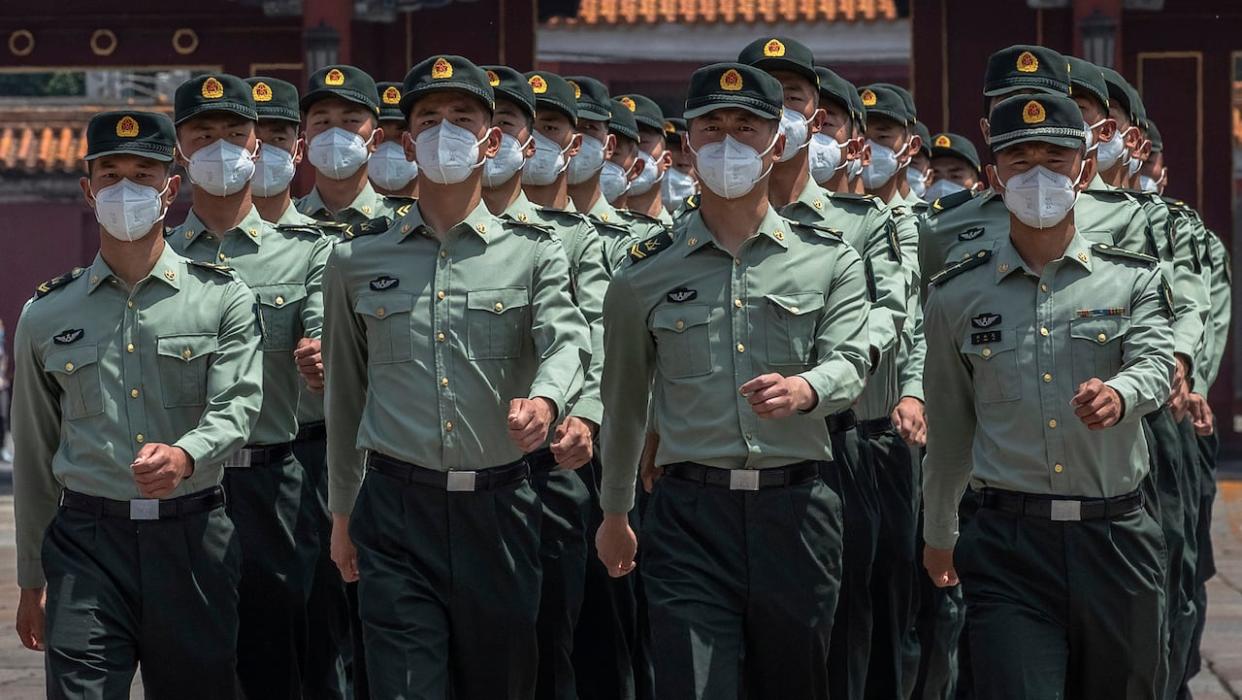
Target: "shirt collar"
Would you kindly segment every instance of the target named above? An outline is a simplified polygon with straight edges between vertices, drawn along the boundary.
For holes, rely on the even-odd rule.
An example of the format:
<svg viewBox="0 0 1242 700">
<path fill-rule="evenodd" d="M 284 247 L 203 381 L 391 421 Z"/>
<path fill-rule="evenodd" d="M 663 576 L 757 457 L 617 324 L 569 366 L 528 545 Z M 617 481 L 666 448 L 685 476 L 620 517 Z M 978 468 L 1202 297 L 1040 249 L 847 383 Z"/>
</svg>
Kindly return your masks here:
<svg viewBox="0 0 1242 700">
<path fill-rule="evenodd" d="M 320 223 L 316 219 L 300 212 L 291 201 L 274 225 L 314 225 Z"/>
<path fill-rule="evenodd" d="M 522 223 L 525 223 L 537 220 L 535 216 L 537 207 L 529 200 L 523 192 L 519 190 L 518 196 L 503 213 Z"/>
<path fill-rule="evenodd" d="M 370 181 L 366 180 L 362 189 L 350 204 L 342 208 L 341 212 L 352 210 L 368 218 L 373 218 L 378 210 L 380 196 L 374 189 Z M 329 210 L 319 194 L 317 187 L 313 187 L 311 191 L 299 202 L 304 206 L 300 207 L 314 217 L 334 218 L 339 212 L 333 212 Z"/>
<path fill-rule="evenodd" d="M 143 280 L 154 279 L 171 287 L 175 290 L 180 290 L 180 282 L 184 269 L 184 259 L 174 251 L 170 245 L 165 244 L 159 257 L 148 274 Z M 88 276 L 88 294 L 92 293 L 111 278 L 119 279 L 103 258 L 102 253 L 98 253 L 87 272 Z"/>
<path fill-rule="evenodd" d="M 467 216 L 464 221 L 453 227 L 450 231 L 470 231 L 486 244 L 490 242 L 490 238 L 499 232 L 502 224 L 501 220 L 490 213 L 481 198 L 479 203 Z M 401 240 L 406 240 L 410 234 L 421 233 L 428 236 L 433 236 L 432 231 L 421 216 L 420 203 L 414 202 L 407 213 L 400 219 L 396 225 L 401 235 Z"/>
<path fill-rule="evenodd" d="M 1014 246 L 1010 237 L 1006 236 L 994 248 L 992 262 L 995 272 L 995 283 L 999 284 L 1003 279 L 1019 269 L 1033 274 Z M 1061 261 L 1080 266 L 1089 273 L 1093 270 L 1091 244 L 1081 234 L 1076 231 L 1061 258 L 1049 264 L 1057 264 Z"/>
<path fill-rule="evenodd" d="M 257 248 L 260 244 L 263 232 L 267 227 L 272 225 L 262 219 L 256 208 L 252 205 L 249 211 L 238 225 L 224 232 L 217 232 L 222 236 L 234 231 L 240 233 L 239 237 L 253 241 Z M 177 230 L 177 235 L 183 236 L 189 243 L 193 243 L 198 237 L 207 232 L 207 228 L 197 216 L 195 211 L 191 209 L 184 223 Z"/>
<path fill-rule="evenodd" d="M 806 183 L 796 199 L 790 204 L 795 204 L 805 206 L 818 213 L 822 213 L 827 205 L 829 198 L 825 190 L 815 183 L 813 178 L 808 177 Z"/>
<path fill-rule="evenodd" d="M 714 236 L 703 221 L 700 209 L 694 211 L 688 215 L 685 227 L 685 237 L 686 245 L 683 250 L 683 255 L 688 255 L 700 249 L 709 243 L 723 250 L 715 241 Z M 751 238 L 764 238 L 774 242 L 783 248 L 789 248 L 786 238 L 792 234 L 789 221 L 783 218 L 769 205 L 757 231 Z"/>
<path fill-rule="evenodd" d="M 623 223 L 616 209 L 609 204 L 601 193 L 596 202 L 588 213 L 588 215 L 609 224 L 618 225 L 622 225 Z"/>
<path fill-rule="evenodd" d="M 1086 190 L 1105 191 L 1109 191 L 1115 189 L 1104 181 L 1097 170 L 1087 186 Z"/>
</svg>

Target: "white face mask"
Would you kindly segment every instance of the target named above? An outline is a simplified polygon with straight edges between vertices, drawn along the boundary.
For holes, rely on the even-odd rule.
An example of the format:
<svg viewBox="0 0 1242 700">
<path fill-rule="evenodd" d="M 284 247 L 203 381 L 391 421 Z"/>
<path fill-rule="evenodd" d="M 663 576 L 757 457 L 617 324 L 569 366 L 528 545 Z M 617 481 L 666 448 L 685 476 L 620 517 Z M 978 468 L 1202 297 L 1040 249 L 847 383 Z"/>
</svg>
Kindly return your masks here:
<svg viewBox="0 0 1242 700">
<path fill-rule="evenodd" d="M 1129 128 L 1124 132 L 1115 132 L 1110 140 L 1098 142 L 1097 153 L 1098 170 L 1107 171 L 1115 167 L 1119 162 L 1128 164 L 1129 154 L 1124 144 L 1125 134 L 1129 132 Z"/>
<path fill-rule="evenodd" d="M 572 185 L 582 184 L 601 171 L 604 161 L 604 143 L 595 138 L 584 134 L 579 153 L 570 160 L 568 167 L 568 182 Z"/>
<path fill-rule="evenodd" d="M 401 143 L 393 141 L 386 141 L 380 145 L 367 163 L 368 177 L 374 184 L 385 190 L 399 190 L 407 186 L 418 174 L 417 164 L 406 159 L 405 151 Z"/>
<path fill-rule="evenodd" d="M 416 159 L 424 175 L 434 182 L 440 184 L 455 184 L 465 181 L 475 169 L 481 166 L 483 161 L 480 157 L 479 145 L 487 141 L 486 133 L 483 139 L 476 139 L 471 132 L 444 119 L 437 125 L 420 133 L 415 141 Z"/>
<path fill-rule="evenodd" d="M 205 147 L 200 149 L 190 156 L 187 171 L 192 182 L 214 196 L 227 196 L 239 192 L 253 176 L 256 168 L 255 162 L 257 154 L 224 139 L 220 139 Z"/>
<path fill-rule="evenodd" d="M 927 188 L 925 200 L 934 202 L 936 200 L 958 192 L 964 191 L 968 188 L 954 181 L 945 179 L 940 179 Z"/>
<path fill-rule="evenodd" d="M 857 179 L 861 176 L 864 167 L 861 159 L 856 159 L 847 163 L 847 178 L 852 181 Z"/>
<path fill-rule="evenodd" d="M 655 158 L 646 152 L 640 150 L 637 157 L 645 163 L 643 169 L 636 179 L 629 186 L 629 194 L 634 195 L 642 195 L 648 192 L 663 179 L 664 173 L 659 172 L 659 165 Z"/>
<path fill-rule="evenodd" d="M 1095 143 L 1094 126 L 1098 126 L 1103 120 L 1095 125 L 1088 124 L 1084 119 L 1085 139 L 1085 144 L 1087 152 L 1090 152 L 1092 149 L 1097 147 Z"/>
<path fill-rule="evenodd" d="M 843 161 L 843 153 L 841 144 L 823 132 L 812 135 L 810 146 L 809 165 L 812 178 L 818 183 L 826 182 L 842 167 L 846 165 Z"/>
<path fill-rule="evenodd" d="M 693 177 L 675 168 L 669 168 L 661 186 L 663 199 L 666 210 L 671 213 L 680 207 L 685 200 L 696 192 L 696 183 Z"/>
<path fill-rule="evenodd" d="M 690 147 L 696 158 L 696 169 L 703 185 L 722 198 L 734 199 L 747 195 L 770 171 L 772 166 L 763 169 L 763 156 L 773 149 L 780 131 L 762 153 L 747 145 L 736 140 L 730 135 L 723 140 L 707 144 L 697 151 Z"/>
<path fill-rule="evenodd" d="M 1132 177 L 1138 173 L 1144 162 L 1132 157 L 1127 161 L 1127 169 L 1128 177 Z"/>
<path fill-rule="evenodd" d="M 533 135 L 535 146 L 535 152 L 528 161 L 523 171 L 522 180 L 523 184 L 538 186 L 544 186 L 552 184 L 561 173 L 568 167 L 572 168 L 571 160 L 566 158 L 565 154 L 573 142 L 562 149 L 556 142 L 536 131 Z"/>
<path fill-rule="evenodd" d="M 1158 194 L 1162 183 L 1168 170 L 1162 169 L 1161 175 L 1158 179 L 1154 179 L 1146 175 L 1139 175 L 1140 188 L 1142 192 L 1147 193 Z"/>
<path fill-rule="evenodd" d="M 785 162 L 794 158 L 801 149 L 807 147 L 809 143 L 809 121 L 800 114 L 784 106 L 782 110 L 780 125 L 780 132 L 786 136 L 785 148 L 778 162 Z"/>
<path fill-rule="evenodd" d="M 164 216 L 166 212 L 162 198 L 168 187 L 167 182 L 162 190 L 157 191 L 152 187 L 136 184 L 127 178 L 120 182 L 104 188 L 94 194 L 96 218 L 108 234 L 119 241 L 132 242 L 145 237 Z"/>
<path fill-rule="evenodd" d="M 1026 172 L 1012 176 L 1004 185 L 1003 201 L 1011 213 L 1028 226 L 1041 229 L 1049 228 L 1063 221 L 1073 207 L 1078 194 L 1075 188 L 1075 180 L 1041 166 L 1036 166 Z"/>
<path fill-rule="evenodd" d="M 483 183 L 485 187 L 494 188 L 509 181 L 526 163 L 524 152 L 527 144 L 521 144 L 512 136 L 506 133 L 502 133 L 501 143 L 496 155 L 484 162 Z M 527 145 L 531 141 L 528 137 Z"/>
<path fill-rule="evenodd" d="M 920 199 L 924 199 L 927 189 L 926 181 L 928 177 L 928 173 L 919 171 L 911 166 L 906 172 L 907 180 L 913 194 Z"/>
<path fill-rule="evenodd" d="M 345 179 L 355 174 L 370 158 L 368 147 L 375 132 L 365 141 L 357 134 L 338 127 L 333 127 L 313 137 L 308 147 L 308 158 L 313 166 L 325 177 L 336 180 Z"/>
<path fill-rule="evenodd" d="M 897 171 L 901 166 L 898 153 L 905 150 L 904 145 L 899 152 L 868 139 L 871 150 L 870 164 L 864 167 L 862 174 L 865 188 L 869 190 L 875 190 L 889 182 L 895 175 Z"/>
<path fill-rule="evenodd" d="M 606 161 L 603 165 L 600 175 L 600 185 L 602 194 L 610 204 L 629 190 L 628 174 L 622 167 L 611 161 Z"/>
<path fill-rule="evenodd" d="M 287 189 L 295 173 L 295 165 L 293 161 L 293 154 L 281 148 L 269 145 L 261 150 L 252 181 L 252 193 L 258 197 L 269 197 L 278 195 Z"/>
</svg>

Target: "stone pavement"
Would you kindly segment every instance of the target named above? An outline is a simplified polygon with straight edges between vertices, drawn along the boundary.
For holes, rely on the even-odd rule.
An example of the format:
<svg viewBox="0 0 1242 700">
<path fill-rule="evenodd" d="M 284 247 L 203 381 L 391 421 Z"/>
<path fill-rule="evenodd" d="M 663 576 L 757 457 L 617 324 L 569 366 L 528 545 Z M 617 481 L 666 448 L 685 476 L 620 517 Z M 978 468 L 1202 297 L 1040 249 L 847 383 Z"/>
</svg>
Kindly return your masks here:
<svg viewBox="0 0 1242 700">
<path fill-rule="evenodd" d="M 1192 683 L 1195 700 L 1242 700 L 1242 481 L 1222 481 L 1214 514 L 1213 531 L 1219 574 L 1209 585 L 1209 619 L 1202 647 L 1206 668 Z M 22 648 L 13 629 L 17 599 L 13 512 L 13 504 L 7 464 L 0 463 L 0 533 L 0 698 L 7 700 L 35 700 L 44 698 L 42 655 Z M 136 682 L 132 698 L 142 698 L 140 683 Z"/>
</svg>

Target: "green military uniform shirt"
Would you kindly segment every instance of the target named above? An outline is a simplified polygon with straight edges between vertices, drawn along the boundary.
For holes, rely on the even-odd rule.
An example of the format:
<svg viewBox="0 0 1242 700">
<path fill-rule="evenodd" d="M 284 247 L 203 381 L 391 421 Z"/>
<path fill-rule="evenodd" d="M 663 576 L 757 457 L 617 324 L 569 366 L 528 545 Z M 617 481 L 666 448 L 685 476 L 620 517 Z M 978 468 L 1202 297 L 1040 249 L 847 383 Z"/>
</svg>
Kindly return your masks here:
<svg viewBox="0 0 1242 700">
<path fill-rule="evenodd" d="M 1171 286 L 1174 310 L 1174 352 L 1191 360 L 1190 375 L 1186 378 L 1193 384 L 1197 373 L 1193 361 L 1206 329 L 1211 306 L 1208 296 L 1208 287 L 1200 273 L 1201 266 L 1196 250 L 1196 242 L 1200 235 L 1198 217 L 1193 211 L 1183 206 L 1172 207 L 1159 195 L 1127 191 L 1132 196 L 1138 199 L 1152 224 L 1155 239 L 1163 243 L 1160 256 L 1166 279 Z"/>
<path fill-rule="evenodd" d="M 368 179 L 360 192 L 350 204 L 341 210 L 334 212 L 328 209 L 316 188 L 297 200 L 296 205 L 298 211 L 317 220 L 345 224 L 353 229 L 372 219 L 380 217 L 396 218 L 398 209 L 410 200 L 388 197 L 377 193 Z"/>
<path fill-rule="evenodd" d="M 610 278 L 610 274 L 604 258 L 602 241 L 596 229 L 584 215 L 573 212 L 556 210 L 535 205 L 522 193 L 518 197 L 504 213 L 522 224 L 529 223 L 550 227 L 564 246 L 569 266 L 570 289 L 574 300 L 589 327 L 591 358 L 586 370 L 581 391 L 569 411 L 569 415 L 586 419 L 598 426 L 602 423 L 603 405 L 599 395 L 604 360 L 602 311 L 603 301 Z"/>
<path fill-rule="evenodd" d="M 625 264 L 629 247 L 635 243 L 644 239 L 601 195 L 587 214 L 590 221 L 595 225 L 603 246 L 603 252 L 609 271 L 612 275 Z"/>
<path fill-rule="evenodd" d="M 262 219 L 253 207 L 239 225 L 225 232 L 208 231 L 192 209 L 184 223 L 168 233 L 167 242 L 180 253 L 191 259 L 228 265 L 250 286 L 259 315 L 262 338 L 264 399 L 261 414 L 248 443 L 254 445 L 275 445 L 289 442 L 296 436 L 299 393 L 304 385 L 293 357 L 294 350 L 300 338 L 319 338 L 323 321 L 322 274 L 332 242 L 311 227 L 277 227 Z"/>
<path fill-rule="evenodd" d="M 908 292 L 906 300 L 908 322 L 904 325 L 897 360 L 899 398 L 909 396 L 920 400 L 924 398 L 923 379 L 926 349 L 923 331 L 923 316 L 920 292 L 922 276 L 918 258 L 919 236 L 919 223 L 922 217 L 917 206 L 923 202 L 911 192 L 904 198 L 895 199 L 890 206 L 896 223 L 897 237 L 900 244 L 907 273 Z"/>
<path fill-rule="evenodd" d="M 848 408 L 862 391 L 868 367 L 867 302 L 862 259 L 836 233 L 791 222 L 769 208 L 756 234 L 743 243 L 736 258 L 718 246 L 697 210 L 678 221 L 674 233 L 643 244 L 630 256 L 634 262 L 616 274 L 605 298 L 605 348 L 608 357 L 602 391 L 609 413 L 603 428 L 601 505 L 606 513 L 623 513 L 632 508 L 639 455 L 648 423 L 648 400 L 652 401 L 653 430 L 661 435 L 656 464 L 690 461 L 728 469 L 777 467 L 803 460 L 832 460 L 825 416 Z M 775 420 L 760 420 L 738 389 L 745 383 L 768 372 L 802 376 L 818 394 L 818 404 L 808 413 Z"/>
<path fill-rule="evenodd" d="M 891 214 L 876 196 L 828 193 L 809 178 L 798 198 L 781 209 L 781 216 L 801 223 L 816 224 L 840 231 L 845 242 L 849 243 L 862 258 L 870 308 L 868 316 L 868 336 L 870 345 L 879 361 L 872 369 L 866 385 L 854 410 L 864 421 L 887 416 L 900 398 L 895 360 L 897 348 L 907 316 L 907 290 L 900 246 Z"/>
<path fill-rule="evenodd" d="M 1218 374 L 1228 337 L 1231 317 L 1231 258 L 1219 237 L 1212 231 L 1205 229 L 1207 272 L 1210 288 L 1209 298 L 1211 306 L 1203 351 L 1196 363 L 1197 378 L 1195 391 L 1206 397 Z"/>
<path fill-rule="evenodd" d="M 925 540 L 933 547 L 952 548 L 957 536 L 957 506 L 969 479 L 976 488 L 988 487 L 1028 493 L 1097 498 L 1119 496 L 1136 490 L 1149 470 L 1149 452 L 1140 419 L 1167 401 L 1173 364 L 1170 304 L 1155 259 L 1086 240 L 1077 233 L 1061 258 L 1046 265 L 1041 276 L 1032 273 L 1008 238 L 997 241 L 991 249 L 944 271 L 935 280 L 926 306 L 928 447 L 924 465 Z M 1091 432 L 1075 414 L 1071 401 L 1081 383 L 1097 377 L 1117 391 L 1124 403 L 1124 418 L 1112 428 Z"/>
<path fill-rule="evenodd" d="M 19 586 L 29 588 L 43 586 L 40 550 L 44 532 L 56 513 L 62 488 L 119 501 L 141 498 L 130 466 L 144 444 L 161 443 L 183 448 L 194 461 L 194 472 L 169 496 L 178 497 L 220 484 L 224 460 L 244 444 L 258 416 L 262 399 L 262 369 L 257 353 L 259 340 L 251 292 L 229 272 L 190 263 L 166 245 L 150 274 L 129 290 L 98 255 L 92 266 L 50 283 L 24 308 L 14 339 L 16 375 L 13 398 L 14 474 Z"/>
<path fill-rule="evenodd" d="M 571 296 L 567 258 L 562 243 L 545 230 L 494 217 L 481 202 L 463 221 L 437 238 L 424 223 L 417 204 L 386 232 L 341 242 L 334 249 L 325 274 L 327 321 L 324 343 L 329 469 L 329 505 L 333 513 L 350 514 L 362 480 L 365 450 L 373 451 L 426 468 L 443 471 L 483 469 L 512 462 L 523 456 L 507 435 L 508 404 L 513 398 L 544 397 L 555 403 L 559 417 L 580 390 L 590 345 L 588 329 Z"/>
</svg>

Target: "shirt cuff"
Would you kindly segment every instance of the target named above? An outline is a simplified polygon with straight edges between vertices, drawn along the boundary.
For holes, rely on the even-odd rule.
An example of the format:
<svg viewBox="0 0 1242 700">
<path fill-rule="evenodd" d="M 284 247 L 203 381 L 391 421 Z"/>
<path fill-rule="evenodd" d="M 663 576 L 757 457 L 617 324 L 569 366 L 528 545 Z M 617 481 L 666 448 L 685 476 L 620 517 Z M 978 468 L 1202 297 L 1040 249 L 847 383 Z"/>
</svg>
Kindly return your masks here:
<svg viewBox="0 0 1242 700">
<path fill-rule="evenodd" d="M 40 558 L 29 558 L 19 557 L 18 562 L 18 587 L 26 589 L 40 588 L 46 586 L 46 581 Z"/>
<path fill-rule="evenodd" d="M 355 484 L 341 486 L 329 484 L 329 511 L 335 515 L 349 516 L 352 512 L 360 490 L 360 482 Z"/>
<path fill-rule="evenodd" d="M 1137 392 L 1132 386 L 1125 382 L 1121 382 L 1114 379 L 1103 383 L 1117 392 L 1122 401 L 1122 415 L 1118 421 L 1118 424 L 1128 423 L 1136 418 L 1140 418 L 1146 413 L 1139 404 Z"/>
<path fill-rule="evenodd" d="M 958 524 L 956 516 L 948 522 L 934 523 L 925 516 L 924 523 L 924 540 L 928 546 L 938 549 L 953 549 L 958 539 Z"/>
<path fill-rule="evenodd" d="M 565 407 L 566 399 L 558 389 L 550 384 L 536 384 L 531 387 L 529 393 L 528 398 L 532 400 L 538 398 L 543 398 L 552 402 L 555 407 L 556 411 L 555 419 L 566 415 Z"/>
<path fill-rule="evenodd" d="M 627 513 L 633 508 L 635 497 L 635 487 L 613 487 L 605 486 L 600 493 L 600 502 L 602 511 L 606 514 L 615 513 Z"/>
<path fill-rule="evenodd" d="M 604 409 L 602 402 L 597 398 L 580 398 L 570 411 L 569 415 L 585 419 L 592 422 L 597 426 L 601 426 Z"/>
<path fill-rule="evenodd" d="M 211 452 L 211 448 L 208 442 L 203 438 L 196 436 L 192 433 L 188 433 L 180 439 L 173 443 L 173 446 L 183 449 L 193 460 L 195 469 L 202 466 L 204 458 Z"/>
</svg>

